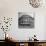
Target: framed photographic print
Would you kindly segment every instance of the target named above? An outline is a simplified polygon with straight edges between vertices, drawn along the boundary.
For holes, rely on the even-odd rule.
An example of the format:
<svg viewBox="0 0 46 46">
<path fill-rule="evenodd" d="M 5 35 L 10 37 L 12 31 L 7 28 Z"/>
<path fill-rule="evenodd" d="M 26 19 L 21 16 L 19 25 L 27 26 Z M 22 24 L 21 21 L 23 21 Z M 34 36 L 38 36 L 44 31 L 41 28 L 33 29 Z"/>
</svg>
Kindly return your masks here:
<svg viewBox="0 0 46 46">
<path fill-rule="evenodd" d="M 34 28 L 34 23 L 35 17 L 34 13 L 29 13 L 23 12 L 19 12 L 18 15 L 18 27 L 21 28 Z"/>
</svg>

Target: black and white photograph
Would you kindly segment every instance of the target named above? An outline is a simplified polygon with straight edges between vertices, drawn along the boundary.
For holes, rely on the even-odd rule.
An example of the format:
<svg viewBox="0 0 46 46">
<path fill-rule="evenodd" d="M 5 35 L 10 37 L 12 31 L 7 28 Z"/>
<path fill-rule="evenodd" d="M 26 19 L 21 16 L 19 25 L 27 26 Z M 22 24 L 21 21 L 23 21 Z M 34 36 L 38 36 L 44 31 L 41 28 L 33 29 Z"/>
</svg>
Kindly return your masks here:
<svg viewBox="0 0 46 46">
<path fill-rule="evenodd" d="M 34 21 L 35 17 L 33 13 L 29 13 L 23 12 L 19 12 L 18 15 L 18 27 L 21 28 L 34 28 Z"/>
</svg>

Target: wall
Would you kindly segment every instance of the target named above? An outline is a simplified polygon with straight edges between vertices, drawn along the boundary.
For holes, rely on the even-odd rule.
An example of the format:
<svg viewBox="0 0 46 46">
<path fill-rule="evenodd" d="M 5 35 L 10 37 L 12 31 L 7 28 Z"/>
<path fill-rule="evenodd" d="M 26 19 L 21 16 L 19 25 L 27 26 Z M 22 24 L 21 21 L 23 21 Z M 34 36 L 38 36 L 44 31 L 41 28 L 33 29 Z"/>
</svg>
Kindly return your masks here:
<svg viewBox="0 0 46 46">
<path fill-rule="evenodd" d="M 44 34 L 44 39 L 46 39 L 46 15 L 45 17 L 45 22 L 44 27 L 45 25 L 44 31 L 45 29 Z"/>
<path fill-rule="evenodd" d="M 45 29 L 44 26 L 45 28 L 44 24 L 45 26 L 45 20 L 44 22 L 45 18 L 44 20 L 45 16 L 43 15 L 46 15 L 45 11 L 46 13 L 46 9 L 44 7 L 42 8 L 43 7 L 39 8 L 35 8 L 31 7 L 28 0 L 0 0 L 0 16 L 3 17 L 4 16 L 9 17 L 13 17 L 13 20 L 12 25 L 10 31 L 7 32 L 9 33 L 18 40 L 26 40 L 30 38 L 28 37 L 32 37 L 35 33 L 36 34 L 38 39 L 40 40 L 44 40 L 45 38 L 44 34 L 45 32 L 44 33 Z M 18 12 L 35 12 L 35 28 L 33 29 L 19 29 L 18 26 Z M 2 35 L 1 33 L 5 34 L 1 31 L 0 30 L 0 35 Z M 2 38 L 5 39 L 1 36 L 0 37 L 1 40 Z"/>
</svg>

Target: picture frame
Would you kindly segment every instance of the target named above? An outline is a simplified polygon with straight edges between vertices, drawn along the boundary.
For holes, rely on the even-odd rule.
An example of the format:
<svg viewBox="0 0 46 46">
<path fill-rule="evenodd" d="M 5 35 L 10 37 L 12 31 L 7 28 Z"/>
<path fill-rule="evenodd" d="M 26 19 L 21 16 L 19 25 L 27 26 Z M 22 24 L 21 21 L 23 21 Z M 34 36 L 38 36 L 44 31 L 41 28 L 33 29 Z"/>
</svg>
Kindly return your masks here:
<svg viewBox="0 0 46 46">
<path fill-rule="evenodd" d="M 34 26 L 35 14 L 33 13 L 21 12 L 19 12 L 18 15 L 18 27 L 21 28 L 34 28 Z"/>
</svg>

